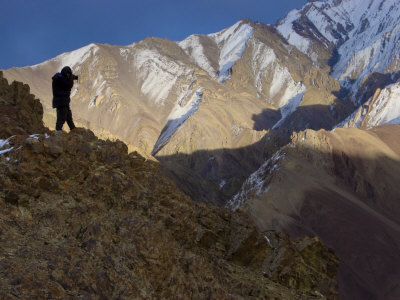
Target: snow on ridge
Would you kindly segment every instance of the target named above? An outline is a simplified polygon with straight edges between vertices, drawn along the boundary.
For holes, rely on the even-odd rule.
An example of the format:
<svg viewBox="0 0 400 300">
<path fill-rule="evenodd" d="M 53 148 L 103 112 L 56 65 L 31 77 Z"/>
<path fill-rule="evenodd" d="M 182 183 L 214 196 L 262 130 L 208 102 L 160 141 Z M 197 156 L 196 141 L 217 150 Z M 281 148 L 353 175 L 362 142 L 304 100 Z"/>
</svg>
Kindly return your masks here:
<svg viewBox="0 0 400 300">
<path fill-rule="evenodd" d="M 195 35 L 192 35 L 182 41 L 177 43 L 185 52 L 186 54 L 192 58 L 197 65 L 208 73 L 212 78 L 216 78 L 216 72 L 209 61 L 204 52 L 204 48 L 200 42 L 199 36 Z"/>
<path fill-rule="evenodd" d="M 215 43 L 219 44 L 229 38 L 242 23 L 242 21 L 240 20 L 233 25 L 219 32 L 209 34 L 207 35 L 212 38 L 217 42 Z"/>
<path fill-rule="evenodd" d="M 378 126 L 393 124 L 400 124 L 400 82 L 386 86 L 379 94 L 376 98 L 371 98 L 356 110 L 347 118 L 343 121 L 335 126 L 334 129 L 342 127 L 346 128 L 351 127 L 362 127 L 368 129 Z"/>
<path fill-rule="evenodd" d="M 344 28 L 346 27 L 352 31 L 359 27 L 362 19 L 369 7 L 369 1 L 363 0 L 344 0 L 336 4 L 334 0 L 329 0 L 327 1 L 317 1 L 305 4 L 301 10 L 296 9 L 289 12 L 283 20 L 277 24 L 277 30 L 287 39 L 289 43 L 297 48 L 302 52 L 307 54 L 309 50 L 310 42 L 308 39 L 297 34 L 293 28 L 293 23 L 299 19 L 304 15 L 311 21 L 326 40 L 336 43 L 343 33 L 339 33 L 337 27 L 340 23 Z"/>
<path fill-rule="evenodd" d="M 152 151 L 152 155 L 154 155 L 164 147 L 172 136 L 173 136 L 180 126 L 192 115 L 197 111 L 199 107 L 202 100 L 202 94 L 203 88 L 199 87 L 196 91 L 192 92 L 191 98 L 189 98 L 191 91 L 188 91 L 181 96 L 176 102 L 175 105 L 167 119 L 168 119 L 166 126 L 163 129 Z M 186 99 L 188 101 L 185 103 Z"/>
<path fill-rule="evenodd" d="M 309 2 L 300 10 L 294 10 L 288 13 L 284 20 L 276 25 L 277 30 L 287 39 L 290 44 L 296 47 L 302 52 L 311 56 L 310 40 L 297 34 L 292 23 L 304 16 L 310 20 L 326 40 L 338 45 L 339 60 L 332 69 L 332 77 L 340 81 L 341 85 L 350 90 L 355 104 L 358 100 L 354 98 L 364 79 L 373 72 L 386 73 L 400 52 L 400 27 L 398 23 L 400 16 L 400 8 L 397 0 L 345 0 L 339 1 L 331 0 Z"/>
<path fill-rule="evenodd" d="M 199 39 L 199 35 L 192 35 L 177 44 L 194 60 L 197 65 L 206 71 L 211 77 L 216 79 L 221 82 L 223 82 L 230 78 L 229 72 L 232 67 L 241 56 L 246 47 L 247 40 L 253 35 L 254 28 L 248 24 L 244 23 L 242 20 L 229 27 L 219 32 L 206 35 L 207 38 L 212 38 L 218 46 L 220 50 L 219 65 L 219 70 L 217 71 L 212 67 L 210 62 L 204 53 L 204 49 Z"/>
<path fill-rule="evenodd" d="M 141 92 L 155 101 L 155 103 L 163 104 L 165 99 L 167 98 L 172 88 L 173 88 L 179 77 L 184 76 L 189 76 L 193 70 L 186 68 L 183 64 L 171 60 L 163 56 L 155 50 L 142 49 L 135 53 L 134 62 L 134 66 L 137 71 L 138 78 L 142 81 L 141 86 Z"/>
<path fill-rule="evenodd" d="M 95 55 L 99 49 L 99 47 L 95 44 L 93 43 L 78 49 L 70 52 L 64 53 L 56 57 L 54 60 L 59 63 L 60 67 L 60 68 L 64 66 L 69 66 L 74 71 L 72 72 L 76 72 L 80 69 L 80 65 L 84 63 L 91 55 Z"/>
<path fill-rule="evenodd" d="M 284 120 L 294 112 L 295 112 L 298 107 L 301 103 L 303 99 L 304 92 L 301 92 L 290 99 L 285 105 L 280 108 L 281 118 L 272 128 L 273 129 L 275 129 L 279 127 L 284 121 Z"/>
<path fill-rule="evenodd" d="M 131 52 L 131 50 L 127 48 L 121 48 L 119 49 L 120 51 L 120 56 L 122 57 L 127 61 L 128 61 L 128 57 L 130 52 Z"/>
<path fill-rule="evenodd" d="M 293 24 L 291 24 L 301 16 L 301 11 L 297 9 L 295 9 L 288 13 L 285 19 L 276 27 L 278 31 L 288 42 L 290 44 L 294 46 L 304 53 L 307 53 L 309 48 L 310 44 L 309 40 L 303 37 L 296 33 L 293 29 Z"/>
<path fill-rule="evenodd" d="M 261 79 L 264 72 L 266 68 L 276 61 L 276 57 L 275 53 L 272 48 L 270 48 L 264 44 L 259 42 L 255 42 L 254 40 L 250 40 L 253 44 L 252 64 L 252 68 L 253 72 L 256 76 L 255 83 L 256 88 L 257 86 L 258 97 L 260 97 L 262 90 L 262 84 Z"/>
<path fill-rule="evenodd" d="M 80 65 L 86 61 L 91 55 L 95 55 L 99 49 L 99 46 L 93 43 L 73 51 L 63 53 L 49 60 L 33 65 L 27 67 L 34 69 L 38 68 L 47 63 L 53 61 L 58 63 L 58 68 L 61 70 L 62 67 L 67 66 L 71 67 L 72 71 L 76 72 L 80 69 Z"/>
<path fill-rule="evenodd" d="M 400 82 L 396 83 L 398 84 L 393 84 L 383 89 L 376 100 L 372 105 L 368 114 L 367 124 L 367 128 L 371 128 L 376 126 L 388 124 L 400 124 Z"/>
<path fill-rule="evenodd" d="M 279 163 L 285 156 L 282 150 L 278 150 L 270 159 L 263 163 L 261 167 L 249 176 L 243 184 L 240 191 L 229 201 L 227 202 L 226 207 L 234 211 L 241 207 L 250 197 L 254 197 L 267 192 L 270 190 L 270 177 L 275 171 L 279 169 Z"/>
<path fill-rule="evenodd" d="M 400 27 L 397 23 L 400 16 L 400 9 L 397 7 L 392 9 L 384 19 L 378 18 L 369 18 L 370 22 L 368 28 L 364 31 L 355 35 L 343 44 L 339 49 L 339 53 L 341 57 L 340 61 L 336 64 L 332 73 L 333 77 L 340 80 L 343 85 L 348 81 L 355 77 L 358 77 L 356 84 L 353 84 L 353 94 L 357 91 L 364 78 L 373 72 L 387 73 L 388 67 L 391 66 L 400 52 L 400 45 L 398 41 L 400 38 Z"/>
<path fill-rule="evenodd" d="M 219 64 L 218 77 L 218 81 L 223 82 L 230 78 L 229 71 L 236 62 L 237 60 L 241 58 L 243 51 L 245 50 L 248 39 L 252 36 L 254 30 L 253 27 L 247 24 L 242 24 L 242 22 L 239 22 L 229 28 L 221 34 L 216 36 L 215 38 L 218 45 L 221 46 Z"/>
</svg>

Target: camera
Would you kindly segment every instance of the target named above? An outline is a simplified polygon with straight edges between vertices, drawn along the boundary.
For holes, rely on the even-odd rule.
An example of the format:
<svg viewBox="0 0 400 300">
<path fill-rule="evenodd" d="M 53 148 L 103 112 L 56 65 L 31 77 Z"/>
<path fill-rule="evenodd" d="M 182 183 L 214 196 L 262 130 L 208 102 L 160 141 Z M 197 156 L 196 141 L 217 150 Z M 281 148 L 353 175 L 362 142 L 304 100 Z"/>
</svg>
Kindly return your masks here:
<svg viewBox="0 0 400 300">
<path fill-rule="evenodd" d="M 74 80 L 78 80 L 78 76 L 77 75 L 73 75 L 72 73 L 72 79 Z"/>
</svg>

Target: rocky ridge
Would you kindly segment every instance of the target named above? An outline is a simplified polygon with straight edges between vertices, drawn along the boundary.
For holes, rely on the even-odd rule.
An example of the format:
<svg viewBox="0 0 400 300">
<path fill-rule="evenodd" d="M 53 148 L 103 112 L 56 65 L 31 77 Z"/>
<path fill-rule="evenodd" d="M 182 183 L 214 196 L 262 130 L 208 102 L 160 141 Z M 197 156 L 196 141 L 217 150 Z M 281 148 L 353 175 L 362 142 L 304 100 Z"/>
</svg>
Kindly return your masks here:
<svg viewBox="0 0 400 300">
<path fill-rule="evenodd" d="M 43 116 L 43 109 L 40 102 L 34 95 L 30 94 L 30 87 L 26 84 L 24 84 L 13 82 L 10 86 L 7 81 L 3 76 L 3 72 L 0 71 L 0 122 L 2 125 L 0 129 L 0 138 L 4 138 L 9 137 L 14 134 L 26 134 L 30 132 L 49 132 L 44 127 L 42 118 Z"/>
<path fill-rule="evenodd" d="M 1 124 L 0 175 L 0 279 L 0 297 L 4 299 L 38 298 L 51 299 L 133 299 L 210 298 L 231 299 L 337 299 L 336 269 L 338 262 L 333 253 L 322 245 L 319 239 L 305 237 L 293 242 L 284 234 L 274 231 L 260 232 L 245 214 L 194 202 L 177 189 L 173 183 L 161 174 L 157 163 L 146 160 L 135 152 L 128 154 L 127 146 L 119 141 L 100 140 L 90 130 L 79 128 L 69 132 L 50 132 L 36 121 L 41 117 L 40 105 L 21 83 L 8 84 L 6 80 L 0 80 L 2 110 L 0 115 L 3 120 L 12 108 L 24 116 L 28 114 L 32 117 Z M 15 95 L 15 90 L 24 91 Z"/>
</svg>

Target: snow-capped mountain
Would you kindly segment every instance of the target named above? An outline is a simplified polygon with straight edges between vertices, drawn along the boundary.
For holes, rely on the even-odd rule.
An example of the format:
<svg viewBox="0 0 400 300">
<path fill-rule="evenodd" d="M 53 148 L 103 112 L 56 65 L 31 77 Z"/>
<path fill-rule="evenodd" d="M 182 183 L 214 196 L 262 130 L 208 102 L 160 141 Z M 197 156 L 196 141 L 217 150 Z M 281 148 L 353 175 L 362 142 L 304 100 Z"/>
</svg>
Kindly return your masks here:
<svg viewBox="0 0 400 300">
<path fill-rule="evenodd" d="M 273 27 L 242 20 L 219 32 L 206 35 L 192 35 L 182 41 L 175 42 L 164 39 L 152 38 L 126 46 L 92 44 L 35 66 L 5 70 L 5 77 L 29 83 L 33 91 L 43 102 L 45 113 L 45 124 L 54 126 L 54 111 L 51 107 L 51 91 L 48 79 L 65 65 L 69 65 L 81 78 L 72 91 L 72 109 L 78 124 L 89 127 L 102 136 L 122 139 L 142 153 L 166 158 L 175 155 L 222 149 L 235 149 L 262 142 L 266 133 L 274 129 L 280 132 L 271 143 L 279 147 L 288 141 L 293 130 L 331 128 L 345 119 L 356 107 L 343 97 L 349 89 L 353 102 L 362 104 L 372 96 L 377 88 L 384 88 L 398 79 L 398 28 L 397 23 L 399 11 L 394 0 L 366 1 L 353 0 L 329 0 L 325 1 L 309 1 L 302 9 L 291 12 Z M 243 174 L 249 175 L 264 162 L 264 156 L 244 160 L 252 161 L 247 168 L 240 164 L 226 175 L 220 165 L 228 165 L 226 156 L 217 154 L 211 177 L 205 175 L 210 154 L 201 158 L 202 163 L 194 164 L 195 170 L 213 182 L 218 190 L 221 182 L 226 182 L 220 190 L 228 192 L 229 198 L 238 188 L 233 174 L 239 169 L 246 170 Z M 391 118 L 396 122 L 397 118 L 392 112 Z M 257 154 L 266 152 L 260 149 Z M 242 157 L 235 158 L 243 162 Z"/>
<path fill-rule="evenodd" d="M 366 99 L 357 94 L 365 81 L 374 73 L 392 74 L 400 70 L 399 60 L 400 46 L 399 42 L 400 36 L 399 20 L 400 16 L 400 8 L 397 0 L 329 0 L 325 1 L 311 1 L 300 10 L 295 10 L 289 13 L 286 18 L 277 24 L 278 31 L 287 39 L 289 43 L 308 55 L 316 62 L 319 55 L 315 43 L 321 43 L 327 48 L 331 48 L 335 57 L 331 61 L 332 67 L 332 76 L 340 82 L 343 89 L 347 89 L 351 92 L 352 100 L 357 104 L 362 104 Z"/>
<path fill-rule="evenodd" d="M 290 130 L 296 128 L 329 128 L 340 121 L 340 114 L 332 112 L 332 107 L 336 107 L 334 91 L 339 89 L 339 83 L 329 76 L 329 68 L 321 68 L 314 65 L 311 58 L 286 43 L 273 27 L 242 20 L 219 32 L 207 35 L 193 35 L 182 41 L 175 42 L 164 39 L 152 38 L 126 46 L 92 44 L 31 67 L 4 70 L 5 77 L 22 81 L 30 85 L 33 93 L 41 99 L 44 107 L 46 125 L 54 127 L 54 111 L 51 107 L 50 77 L 65 65 L 69 65 L 80 78 L 72 90 L 72 109 L 74 117 L 78 124 L 89 127 L 101 136 L 121 139 L 148 156 L 169 157 L 176 154 L 190 154 L 196 151 L 238 148 L 261 142 L 267 130 L 282 128 L 287 139 L 290 135 Z M 261 147 L 253 158 L 235 157 L 240 163 L 230 169 L 228 156 L 220 154 L 216 156 L 217 165 L 225 165 L 222 169 L 216 165 L 211 173 L 216 172 L 215 176 L 207 176 L 202 170 L 207 169 L 209 155 L 199 158 L 202 163 L 194 164 L 201 177 L 211 181 L 215 186 L 216 191 L 230 197 L 236 186 L 236 173 L 242 178 L 250 174 L 263 162 L 264 151 Z M 205 193 L 207 200 L 216 198 Z M 223 173 L 225 168 L 229 168 L 228 174 Z M 220 182 L 226 182 L 221 188 Z"/>
<path fill-rule="evenodd" d="M 398 0 L 311 0 L 301 9 L 289 12 L 285 19 L 272 26 L 242 20 L 219 32 L 206 35 L 193 34 L 182 41 L 152 38 L 125 46 L 92 44 L 31 67 L 4 70 L 6 79 L 27 82 L 33 93 L 40 98 L 44 108 L 44 121 L 51 129 L 55 123 L 55 113 L 51 106 L 51 76 L 68 64 L 80 78 L 73 88 L 71 107 L 78 125 L 88 127 L 102 137 L 122 139 L 133 149 L 158 160 L 163 169 L 192 199 L 245 209 L 251 206 L 249 214 L 263 226 L 275 226 L 275 217 L 285 226 L 295 226 L 298 234 L 309 230 L 322 236 L 342 219 L 327 219 L 326 227 L 300 226 L 298 216 L 308 209 L 300 196 L 312 195 L 312 199 L 333 199 L 345 208 L 362 205 L 362 212 L 355 215 L 371 223 L 363 229 L 373 230 L 375 222 L 383 219 L 364 215 L 375 209 L 368 201 L 385 202 L 385 215 L 391 203 L 371 192 L 389 190 L 382 181 L 372 179 L 384 169 L 383 178 L 392 172 L 390 165 L 397 167 L 396 156 L 388 150 L 398 147 L 396 143 L 387 140 L 397 129 L 376 129 L 379 125 L 400 123 L 399 97 L 400 59 L 399 26 L 400 12 Z M 370 276 L 363 282 L 363 275 L 380 271 L 378 263 L 376 269 L 359 273 L 348 269 L 340 275 L 347 289 L 358 291 L 366 299 L 375 295 L 367 286 L 373 286 Z M 366 153 L 349 153 L 342 141 L 349 145 L 359 140 L 359 148 L 367 147 Z M 399 290 L 391 281 L 387 284 L 380 282 L 382 290 L 387 291 L 388 299 Z M 335 213 L 340 211 L 321 200 L 322 204 L 315 210 L 322 213 L 326 206 Z M 299 132 L 309 129 L 332 129 L 336 131 L 317 133 L 308 130 L 302 136 Z M 390 155 L 392 161 L 371 160 L 371 153 L 378 157 Z M 297 142 L 284 147 L 293 135 Z M 342 167 L 339 171 L 330 167 L 338 163 Z M 342 242 L 339 236 L 332 245 Z M 379 131 L 380 139 L 376 139 L 375 130 Z M 306 213 L 308 221 L 312 214 Z"/>
<path fill-rule="evenodd" d="M 223 82 L 230 78 L 232 67 L 241 56 L 246 47 L 247 40 L 251 37 L 254 30 L 252 26 L 241 21 L 220 32 L 204 36 L 194 35 L 190 36 L 186 39 L 178 43 L 180 47 L 184 50 L 197 65 L 205 70 L 212 78 L 216 78 L 218 81 Z M 208 57 L 203 43 L 208 43 L 213 45 L 215 49 L 219 49 L 219 55 L 216 57 Z M 217 64 L 211 62 L 217 58 Z M 218 67 L 213 67 L 214 65 Z"/>
</svg>

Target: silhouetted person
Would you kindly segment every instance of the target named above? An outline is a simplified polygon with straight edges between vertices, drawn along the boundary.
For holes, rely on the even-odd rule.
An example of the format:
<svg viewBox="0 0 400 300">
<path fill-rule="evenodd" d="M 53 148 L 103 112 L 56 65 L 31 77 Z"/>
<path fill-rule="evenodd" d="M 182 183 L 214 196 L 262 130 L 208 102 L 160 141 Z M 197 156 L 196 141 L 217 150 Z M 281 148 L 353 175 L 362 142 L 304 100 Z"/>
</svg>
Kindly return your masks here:
<svg viewBox="0 0 400 300">
<path fill-rule="evenodd" d="M 78 76 L 72 74 L 71 67 L 65 66 L 61 71 L 61 73 L 57 73 L 52 77 L 52 81 L 53 101 L 52 106 L 57 109 L 57 113 L 56 130 L 61 130 L 66 121 L 71 131 L 75 127 L 72 118 L 72 113 L 70 109 L 70 94 L 74 83 L 73 81 L 78 79 Z"/>
</svg>

